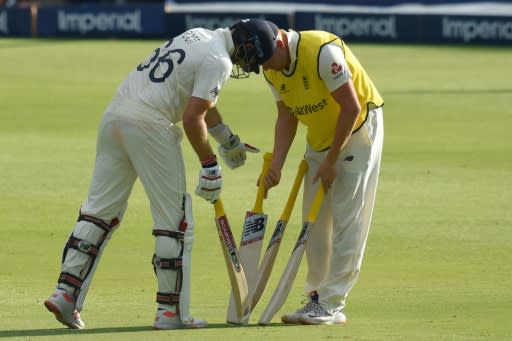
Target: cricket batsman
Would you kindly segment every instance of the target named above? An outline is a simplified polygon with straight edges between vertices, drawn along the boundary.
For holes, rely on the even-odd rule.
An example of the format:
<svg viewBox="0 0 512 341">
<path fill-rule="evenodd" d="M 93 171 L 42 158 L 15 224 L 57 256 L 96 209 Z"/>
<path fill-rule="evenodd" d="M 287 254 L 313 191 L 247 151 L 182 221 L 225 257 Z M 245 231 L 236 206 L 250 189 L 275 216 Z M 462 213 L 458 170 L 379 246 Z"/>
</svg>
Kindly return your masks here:
<svg viewBox="0 0 512 341">
<path fill-rule="evenodd" d="M 54 314 L 57 320 L 69 328 L 80 329 L 85 326 L 80 314 L 94 274 L 107 243 L 122 221 L 135 180 L 140 179 L 149 200 L 153 224 L 151 231 L 155 239 L 154 253 L 152 263 L 157 278 L 156 311 L 153 329 L 201 328 L 207 326 L 207 321 L 189 316 L 191 254 L 192 242 L 194 236 L 191 197 L 187 194 L 185 170 L 181 147 L 183 133 L 180 123 L 200 163 L 196 195 L 212 203 L 219 197 L 223 183 L 222 170 L 207 138 L 210 134 L 219 144 L 218 151 L 224 162 L 231 168 L 242 166 L 246 159 L 246 152 L 258 153 L 258 149 L 242 142 L 224 123 L 216 105 L 219 94 L 230 75 L 235 78 L 247 77 L 251 71 L 258 73 L 260 65 L 270 57 L 273 51 L 275 36 L 267 25 L 258 21 L 242 20 L 230 27 L 213 30 L 195 28 L 182 33 L 159 46 L 124 79 L 104 113 L 98 132 L 95 164 L 88 195 L 80 208 L 76 224 L 64 247 L 60 272 L 55 290 L 44 303 L 45 307 Z M 128 281 L 111 285 L 131 285 Z"/>
</svg>

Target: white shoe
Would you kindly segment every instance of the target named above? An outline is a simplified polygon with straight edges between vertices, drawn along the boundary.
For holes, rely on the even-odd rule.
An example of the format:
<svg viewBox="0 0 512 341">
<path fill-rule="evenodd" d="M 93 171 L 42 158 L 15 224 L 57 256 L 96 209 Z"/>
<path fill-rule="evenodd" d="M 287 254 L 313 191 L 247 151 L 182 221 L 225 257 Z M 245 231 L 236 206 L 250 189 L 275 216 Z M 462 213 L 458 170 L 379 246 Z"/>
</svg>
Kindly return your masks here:
<svg viewBox="0 0 512 341">
<path fill-rule="evenodd" d="M 342 310 L 338 310 L 331 314 L 324 309 L 320 304 L 316 302 L 311 302 L 313 303 L 309 306 L 310 310 L 301 315 L 299 318 L 300 323 L 310 325 L 321 325 L 342 324 L 346 324 L 347 320 L 345 315 Z"/>
<path fill-rule="evenodd" d="M 153 329 L 159 330 L 182 329 L 186 329 L 203 328 L 208 326 L 207 321 L 200 319 L 191 317 L 189 321 L 185 323 L 181 320 L 180 316 L 173 312 L 165 309 L 159 308 L 156 315 L 154 324 Z"/>
<path fill-rule="evenodd" d="M 287 313 L 281 316 L 281 319 L 283 323 L 292 324 L 297 324 L 301 323 L 300 321 L 300 317 L 305 313 L 311 310 L 313 308 L 311 307 L 313 303 L 318 303 L 318 295 L 316 291 L 313 291 L 308 294 L 308 299 L 305 300 L 300 303 L 304 304 L 305 305 L 294 312 L 288 313 Z"/>
<path fill-rule="evenodd" d="M 56 319 L 63 324 L 72 329 L 82 329 L 86 326 L 80 317 L 80 313 L 76 310 L 75 305 L 75 301 L 72 295 L 66 291 L 62 289 L 56 289 L 52 295 L 48 299 L 44 301 L 44 304 L 47 309 L 54 314 Z"/>
</svg>

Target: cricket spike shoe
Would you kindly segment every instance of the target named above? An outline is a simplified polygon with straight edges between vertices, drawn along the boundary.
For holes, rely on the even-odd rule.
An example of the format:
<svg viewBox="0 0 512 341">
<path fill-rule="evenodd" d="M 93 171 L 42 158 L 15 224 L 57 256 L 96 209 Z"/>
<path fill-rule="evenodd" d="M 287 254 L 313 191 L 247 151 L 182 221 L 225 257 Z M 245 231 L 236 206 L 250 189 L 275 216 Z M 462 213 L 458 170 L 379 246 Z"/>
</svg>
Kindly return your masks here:
<svg viewBox="0 0 512 341">
<path fill-rule="evenodd" d="M 343 325 L 346 324 L 347 320 L 343 310 L 338 310 L 332 313 L 330 313 L 323 308 L 319 303 L 313 303 L 305 313 L 301 315 L 299 319 L 300 323 L 308 325 L 324 325 L 339 324 Z"/>
<path fill-rule="evenodd" d="M 76 310 L 75 305 L 75 301 L 72 295 L 66 291 L 62 289 L 56 289 L 52 295 L 48 299 L 44 301 L 44 305 L 48 310 L 54 314 L 56 319 L 64 325 L 72 329 L 82 329 L 86 326 L 80 317 L 80 313 Z"/>
<path fill-rule="evenodd" d="M 282 322 L 288 324 L 297 324 L 301 323 L 300 320 L 301 316 L 306 313 L 312 310 L 314 304 L 318 304 L 318 295 L 316 291 L 314 291 L 309 294 L 309 298 L 307 300 L 300 302 L 305 305 L 294 312 L 286 313 L 281 317 Z"/>
<path fill-rule="evenodd" d="M 179 315 L 169 310 L 158 308 L 156 315 L 154 324 L 152 329 L 159 330 L 184 329 L 194 329 L 207 327 L 208 325 L 207 321 L 197 318 L 191 317 L 189 321 L 185 323 L 181 319 Z"/>
</svg>

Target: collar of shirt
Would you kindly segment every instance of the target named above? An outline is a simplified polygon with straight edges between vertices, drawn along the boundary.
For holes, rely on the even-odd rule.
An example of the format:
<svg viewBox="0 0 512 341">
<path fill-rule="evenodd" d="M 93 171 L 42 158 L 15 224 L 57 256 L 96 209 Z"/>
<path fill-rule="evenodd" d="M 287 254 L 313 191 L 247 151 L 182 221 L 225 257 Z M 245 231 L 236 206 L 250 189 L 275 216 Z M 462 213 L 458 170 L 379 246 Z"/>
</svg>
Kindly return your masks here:
<svg viewBox="0 0 512 341">
<path fill-rule="evenodd" d="M 287 33 L 288 43 L 289 52 L 290 56 L 290 64 L 288 69 L 284 69 L 282 70 L 284 74 L 289 75 L 293 72 L 295 68 L 295 64 L 297 60 L 297 47 L 299 39 L 299 34 L 295 31 L 290 29 Z"/>
<path fill-rule="evenodd" d="M 224 46 L 230 57 L 234 52 L 234 45 L 230 29 L 228 28 L 220 28 L 215 31 L 218 32 L 222 36 L 224 44 Z"/>
</svg>

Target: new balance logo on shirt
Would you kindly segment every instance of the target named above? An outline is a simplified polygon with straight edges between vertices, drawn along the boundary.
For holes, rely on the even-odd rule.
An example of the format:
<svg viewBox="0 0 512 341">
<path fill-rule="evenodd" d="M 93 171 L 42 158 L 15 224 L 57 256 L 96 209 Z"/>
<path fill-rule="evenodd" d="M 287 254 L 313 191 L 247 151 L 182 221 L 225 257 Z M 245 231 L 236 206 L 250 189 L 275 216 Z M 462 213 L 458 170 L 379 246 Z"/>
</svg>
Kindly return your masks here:
<svg viewBox="0 0 512 341">
<path fill-rule="evenodd" d="M 208 92 L 211 93 L 215 98 L 219 96 L 219 92 L 218 87 L 214 87 L 213 89 Z"/>
</svg>

